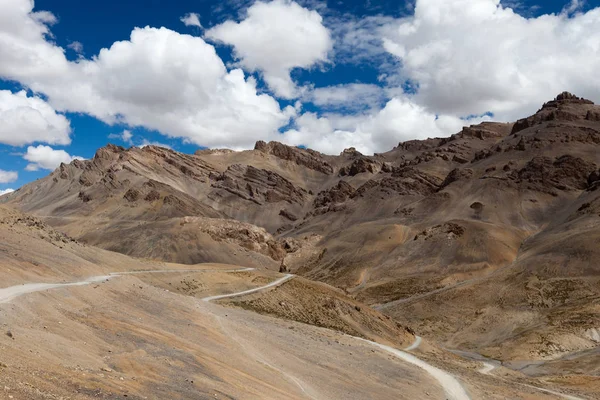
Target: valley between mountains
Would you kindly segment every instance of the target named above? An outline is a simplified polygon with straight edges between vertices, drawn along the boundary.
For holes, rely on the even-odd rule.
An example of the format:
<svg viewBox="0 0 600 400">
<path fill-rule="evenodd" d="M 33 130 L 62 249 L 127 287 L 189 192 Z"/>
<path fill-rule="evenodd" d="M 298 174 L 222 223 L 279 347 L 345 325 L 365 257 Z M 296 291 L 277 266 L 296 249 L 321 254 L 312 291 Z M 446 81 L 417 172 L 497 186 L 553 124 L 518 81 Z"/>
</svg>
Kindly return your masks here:
<svg viewBox="0 0 600 400">
<path fill-rule="evenodd" d="M 542 105 L 536 114 L 513 123 L 484 123 L 466 128 L 450 137 L 404 142 L 384 154 L 364 155 L 352 148 L 334 156 L 272 142 L 257 142 L 253 150 L 208 149 L 187 155 L 156 146 L 124 148 L 112 144 L 98 150 L 93 159 L 63 164 L 48 176 L 0 198 L 0 398 L 17 399 L 519 399 L 600 399 L 600 106 L 566 92 Z"/>
</svg>

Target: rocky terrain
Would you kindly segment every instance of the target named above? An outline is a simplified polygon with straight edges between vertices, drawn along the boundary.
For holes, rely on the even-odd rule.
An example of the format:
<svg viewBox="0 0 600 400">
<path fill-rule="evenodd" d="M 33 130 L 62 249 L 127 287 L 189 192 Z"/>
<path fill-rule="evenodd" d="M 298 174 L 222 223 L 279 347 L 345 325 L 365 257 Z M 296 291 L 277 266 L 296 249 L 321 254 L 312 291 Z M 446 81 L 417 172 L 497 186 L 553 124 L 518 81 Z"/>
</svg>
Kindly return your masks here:
<svg viewBox="0 0 600 400">
<path fill-rule="evenodd" d="M 408 329 L 329 286 L 296 278 L 275 287 L 213 304 L 202 300 L 208 296 L 258 289 L 280 277 L 275 271 L 242 269 L 234 265 L 212 264 L 185 265 L 139 260 L 82 244 L 55 230 L 38 219 L 0 206 L 0 330 L 0 398 L 13 400 L 119 398 L 146 399 L 221 399 L 232 398 L 297 399 L 316 398 L 339 399 L 456 398 L 432 375 L 422 368 L 397 357 L 365 338 L 400 348 L 419 342 Z M 477 372 L 478 363 L 463 360 L 424 341 L 411 351 L 421 359 L 420 364 L 449 371 L 473 398 L 560 398 L 559 393 L 587 393 L 574 386 L 537 379 L 523 379 L 506 370 L 494 377 Z"/>
<path fill-rule="evenodd" d="M 55 233 L 45 235 L 65 250 L 74 245 L 63 234 L 73 237 L 85 251 L 97 251 L 91 245 L 158 263 L 221 263 L 297 274 L 306 279 L 287 283 L 267 298 L 241 298 L 226 303 L 245 309 L 362 336 L 366 332 L 387 341 L 398 323 L 442 348 L 465 351 L 501 362 L 511 373 L 545 378 L 561 386 L 582 388 L 592 392 L 600 387 L 596 357 L 600 342 L 600 270 L 595 262 L 600 256 L 600 106 L 565 92 L 543 105 L 536 114 L 510 124 L 488 122 L 466 128 L 451 137 L 403 142 L 389 152 L 367 156 L 349 148 L 336 157 L 272 142 L 260 142 L 250 151 L 202 150 L 190 156 L 154 146 L 127 149 L 111 145 L 99 150 L 93 159 L 62 165 L 47 177 L 0 198 L 0 202 L 35 216 Z M 361 320 L 366 303 L 392 319 L 374 325 Z M 325 282 L 329 294 L 320 294 L 321 285 L 308 280 Z M 312 297 L 332 299 L 329 303 L 315 301 Z"/>
</svg>

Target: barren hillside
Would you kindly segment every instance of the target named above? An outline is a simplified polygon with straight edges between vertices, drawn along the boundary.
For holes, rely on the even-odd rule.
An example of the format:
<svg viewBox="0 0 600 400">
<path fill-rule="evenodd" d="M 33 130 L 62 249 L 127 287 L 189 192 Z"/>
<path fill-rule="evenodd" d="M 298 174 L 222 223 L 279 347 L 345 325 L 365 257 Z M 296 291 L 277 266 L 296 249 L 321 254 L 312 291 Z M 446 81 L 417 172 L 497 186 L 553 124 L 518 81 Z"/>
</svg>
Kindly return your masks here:
<svg viewBox="0 0 600 400">
<path fill-rule="evenodd" d="M 272 142 L 258 142 L 253 151 L 203 150 L 192 156 L 153 146 L 126 149 L 111 145 L 99 150 L 93 159 L 63 165 L 47 177 L 0 198 L 0 202 L 38 216 L 54 228 L 84 243 L 138 257 L 181 263 L 217 262 L 291 272 L 337 287 L 359 301 L 370 304 L 445 347 L 473 351 L 508 363 L 517 370 L 520 361 L 553 362 L 539 371 L 558 371 L 574 357 L 587 357 L 600 346 L 599 267 L 595 261 L 600 257 L 600 106 L 565 92 L 543 105 L 536 114 L 511 124 L 489 122 L 469 127 L 450 137 L 406 142 L 386 153 L 367 156 L 349 148 L 336 157 Z M 273 310 L 275 300 L 245 302 L 241 306 L 277 315 L 299 313 Z M 568 370 L 570 374 L 595 376 L 597 370 Z"/>
</svg>

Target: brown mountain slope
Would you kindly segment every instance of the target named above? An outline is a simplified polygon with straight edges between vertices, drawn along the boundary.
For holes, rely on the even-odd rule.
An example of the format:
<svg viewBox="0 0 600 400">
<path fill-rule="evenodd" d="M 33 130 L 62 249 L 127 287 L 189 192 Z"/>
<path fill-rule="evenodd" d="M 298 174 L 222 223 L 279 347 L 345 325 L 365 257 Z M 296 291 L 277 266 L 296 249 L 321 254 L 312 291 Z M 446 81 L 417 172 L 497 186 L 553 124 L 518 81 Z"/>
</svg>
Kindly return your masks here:
<svg viewBox="0 0 600 400">
<path fill-rule="evenodd" d="M 536 114 L 513 124 L 486 123 L 466 128 L 451 137 L 405 142 L 387 153 L 365 156 L 351 148 L 334 157 L 277 143 L 257 143 L 255 150 L 239 152 L 207 150 L 187 155 L 155 147 L 125 149 L 112 146 L 101 149 L 93 160 L 63 165 L 48 177 L 26 186 L 0 201 L 47 218 L 47 222 L 83 241 L 132 255 L 185 263 L 214 261 L 285 269 L 342 288 L 360 300 L 373 304 L 423 332 L 446 341 L 448 345 L 479 350 L 507 359 L 553 356 L 569 351 L 590 349 L 597 313 L 597 267 L 592 261 L 600 250 L 592 245 L 598 235 L 596 207 L 600 160 L 600 107 L 565 92 L 543 106 Z M 555 348 L 536 336 L 568 331 L 569 347 Z M 577 329 L 571 322 L 571 305 L 590 314 L 587 325 Z"/>
<path fill-rule="evenodd" d="M 447 398 L 441 380 L 370 343 L 348 336 L 347 332 L 401 348 L 414 342 L 415 337 L 392 320 L 326 285 L 295 278 L 275 288 L 221 302 L 282 317 L 275 318 L 199 300 L 204 297 L 258 288 L 282 276 L 270 271 L 235 271 L 237 266 L 214 264 L 189 266 L 138 260 L 75 242 L 37 219 L 0 205 L 0 309 L 3 329 L 0 338 L 0 385 L 3 398 L 18 400 L 47 399 L 145 398 L 164 399 L 230 398 L 249 399 L 304 399 L 308 398 L 347 399 Z M 476 373 L 477 363 L 463 361 L 423 341 L 415 355 L 442 370 L 452 372 L 473 398 L 540 398 L 540 387 L 583 396 L 595 388 L 567 388 L 537 379 L 523 379 L 514 374 L 499 379 Z M 87 281 L 90 276 L 104 275 L 114 271 L 123 272 L 115 276 Z M 59 285 L 64 282 L 92 284 Z M 41 282 L 57 284 L 48 287 Z"/>
<path fill-rule="evenodd" d="M 514 366 L 522 365 L 522 360 L 537 361 L 537 368 L 529 368 L 528 372 L 538 374 L 545 364 L 549 364 L 545 372 L 571 371 L 576 359 L 582 358 L 577 373 L 597 375 L 597 364 L 584 360 L 600 347 L 600 270 L 597 263 L 600 239 L 600 193 L 592 187 L 557 215 L 548 226 L 523 244 L 514 263 L 487 276 L 471 280 L 439 292 L 398 302 L 386 310 L 402 321 L 416 325 L 415 329 L 445 341 L 449 347 L 474 350 L 496 359 L 513 361 Z"/>
</svg>

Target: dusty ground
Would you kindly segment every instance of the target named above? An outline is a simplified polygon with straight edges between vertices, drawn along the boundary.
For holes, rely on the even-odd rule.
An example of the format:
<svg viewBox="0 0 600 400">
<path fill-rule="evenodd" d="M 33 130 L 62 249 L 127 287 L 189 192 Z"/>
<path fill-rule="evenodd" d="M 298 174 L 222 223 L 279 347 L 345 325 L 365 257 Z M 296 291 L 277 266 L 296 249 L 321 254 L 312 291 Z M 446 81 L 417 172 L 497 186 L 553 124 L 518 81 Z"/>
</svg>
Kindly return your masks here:
<svg viewBox="0 0 600 400">
<path fill-rule="evenodd" d="M 394 398 L 400 392 L 417 394 L 419 385 L 430 379 L 418 370 L 358 345 L 336 333 L 226 309 L 146 285 L 138 277 L 122 277 L 94 287 L 70 288 L 28 295 L 0 308 L 4 329 L 11 332 L 12 338 L 5 335 L 0 339 L 0 361 L 4 365 L 0 379 L 6 394 L 18 399 L 49 398 L 119 398 L 125 395 L 129 398 L 307 398 L 306 391 L 320 398 L 364 398 L 375 392 L 381 398 Z M 381 382 L 386 373 L 391 377 L 403 377 L 395 382 Z M 354 371 L 360 371 L 360 384 L 353 382 Z"/>
<path fill-rule="evenodd" d="M 338 332 L 213 304 L 147 284 L 145 275 L 127 275 L 93 286 L 73 287 L 26 295 L 0 306 L 2 328 L 12 334 L 0 336 L 0 384 L 4 389 L 3 395 L 16 399 L 91 398 L 175 399 L 242 398 L 390 399 L 445 398 L 437 382 L 421 370 L 371 346 Z M 508 381 L 482 375 L 475 371 L 476 365 L 463 362 L 425 344 L 416 354 L 460 377 L 473 398 L 554 398 L 535 390 L 509 384 L 514 377 L 508 374 Z M 204 272 L 202 282 L 223 281 L 223 272 Z M 233 276 L 229 284 L 232 289 L 239 277 Z"/>
</svg>

